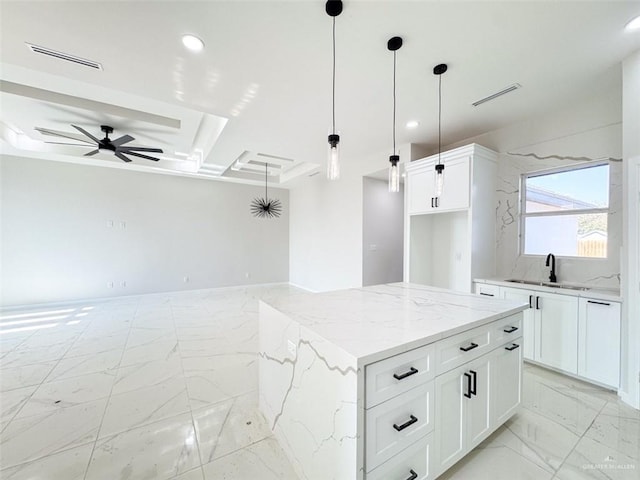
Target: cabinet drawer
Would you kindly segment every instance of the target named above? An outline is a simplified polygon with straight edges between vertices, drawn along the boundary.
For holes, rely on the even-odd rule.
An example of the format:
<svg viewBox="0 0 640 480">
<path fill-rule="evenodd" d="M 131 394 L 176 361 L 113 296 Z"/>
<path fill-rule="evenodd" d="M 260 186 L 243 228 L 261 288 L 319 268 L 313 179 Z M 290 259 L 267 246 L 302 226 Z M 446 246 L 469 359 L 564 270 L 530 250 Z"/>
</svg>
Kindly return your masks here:
<svg viewBox="0 0 640 480">
<path fill-rule="evenodd" d="M 504 319 L 492 323 L 493 327 L 492 326 L 491 340 L 494 346 L 498 346 L 504 343 L 522 336 L 523 332 L 522 313 L 517 313 L 519 314 L 512 315 Z"/>
<path fill-rule="evenodd" d="M 434 378 L 435 372 L 433 367 L 434 351 L 434 346 L 428 345 L 383 360 L 366 366 L 365 387 L 366 394 L 365 401 L 366 408 L 370 408 L 409 390 Z"/>
<path fill-rule="evenodd" d="M 433 449 L 433 439 L 434 431 L 403 451 L 378 467 L 366 475 L 366 480 L 406 480 L 411 478 L 415 480 L 426 480 L 429 476 L 431 472 Z"/>
<path fill-rule="evenodd" d="M 434 422 L 434 383 L 432 381 L 417 387 L 370 409 L 365 412 L 366 432 L 365 439 L 366 471 L 369 472 L 417 441 L 433 430 Z"/>
<path fill-rule="evenodd" d="M 496 285 L 492 285 L 479 283 L 475 283 L 475 293 L 484 296 L 491 297 L 500 298 L 500 287 Z"/>
<path fill-rule="evenodd" d="M 492 323 L 459 334 L 442 340 L 436 343 L 436 374 L 438 375 L 448 371 L 480 356 L 490 351 L 492 347 L 490 339 L 491 337 L 490 333 L 494 323 Z"/>
</svg>

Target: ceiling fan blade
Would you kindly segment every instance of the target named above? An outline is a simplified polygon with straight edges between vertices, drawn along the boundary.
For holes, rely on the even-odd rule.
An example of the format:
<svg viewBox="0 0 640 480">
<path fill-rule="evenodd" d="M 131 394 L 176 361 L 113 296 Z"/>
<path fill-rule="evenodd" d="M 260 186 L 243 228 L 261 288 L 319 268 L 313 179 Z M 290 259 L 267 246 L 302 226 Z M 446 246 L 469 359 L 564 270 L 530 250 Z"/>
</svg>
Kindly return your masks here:
<svg viewBox="0 0 640 480">
<path fill-rule="evenodd" d="M 117 147 L 124 144 L 132 141 L 136 139 L 135 138 L 129 135 L 125 135 L 121 137 L 112 141 L 111 144 Z"/>
<path fill-rule="evenodd" d="M 67 134 L 64 132 L 59 132 L 54 130 L 50 130 L 38 127 L 34 129 L 44 135 L 60 137 L 74 140 L 80 142 L 91 144 L 95 143 L 85 139 L 81 139 L 77 138 L 71 134 Z"/>
<path fill-rule="evenodd" d="M 98 153 L 99 153 L 99 149 L 96 149 L 92 151 L 85 154 L 83 155 L 86 156 L 92 156 Z"/>
<path fill-rule="evenodd" d="M 75 125 L 70 125 L 74 128 L 82 133 L 86 136 L 91 139 L 95 142 L 99 144 L 100 142 L 100 140 L 92 135 L 88 132 L 82 128 Z"/>
<path fill-rule="evenodd" d="M 115 152 L 115 156 L 125 162 L 131 162 L 131 159 L 130 159 L 126 157 L 120 153 L 119 152 Z"/>
<path fill-rule="evenodd" d="M 153 157 L 137 153 L 131 151 L 127 151 L 126 154 L 149 160 L 155 161 L 159 161 L 160 159 Z M 115 154 L 118 155 L 118 152 Z"/>
<path fill-rule="evenodd" d="M 158 148 L 135 147 L 125 147 L 127 146 L 117 149 L 120 151 L 126 151 L 130 152 L 133 151 L 150 152 L 159 153 L 163 153 L 163 150 Z"/>
</svg>

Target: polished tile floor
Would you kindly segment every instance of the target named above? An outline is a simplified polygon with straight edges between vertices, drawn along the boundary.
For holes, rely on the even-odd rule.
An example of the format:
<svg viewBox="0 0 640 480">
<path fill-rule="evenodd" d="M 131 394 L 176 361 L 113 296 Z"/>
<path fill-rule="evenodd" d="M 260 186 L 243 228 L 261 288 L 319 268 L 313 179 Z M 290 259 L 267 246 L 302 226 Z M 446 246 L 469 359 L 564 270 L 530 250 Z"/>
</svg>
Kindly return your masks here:
<svg viewBox="0 0 640 480">
<path fill-rule="evenodd" d="M 89 302 L 25 310 L 4 310 L 0 315 L 0 477 L 4 480 L 148 480 L 179 479 L 298 480 L 257 409 L 257 299 L 300 293 L 295 287 L 277 286 L 220 289 L 131 297 L 93 303 Z M 441 478 L 451 479 L 640 479 L 640 413 L 620 403 L 612 393 L 527 364 L 525 371 L 523 410 Z"/>
</svg>

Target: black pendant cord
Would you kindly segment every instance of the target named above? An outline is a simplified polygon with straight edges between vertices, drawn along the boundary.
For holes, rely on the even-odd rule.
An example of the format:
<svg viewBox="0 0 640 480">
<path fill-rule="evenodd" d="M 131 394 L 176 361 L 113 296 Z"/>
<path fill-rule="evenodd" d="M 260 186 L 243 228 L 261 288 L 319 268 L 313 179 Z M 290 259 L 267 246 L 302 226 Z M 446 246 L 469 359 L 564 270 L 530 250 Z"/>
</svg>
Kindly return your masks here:
<svg viewBox="0 0 640 480">
<path fill-rule="evenodd" d="M 267 172 L 268 166 L 266 162 L 265 163 L 265 200 L 268 201 L 268 194 L 267 190 L 268 180 L 267 181 L 268 175 L 268 170 Z"/>
<path fill-rule="evenodd" d="M 439 90 L 438 88 L 439 94 L 439 101 L 438 103 L 439 107 L 438 112 L 438 163 L 440 166 L 441 162 L 441 158 L 440 160 L 441 152 L 441 102 L 442 104 L 441 87 L 442 75 L 439 75 Z"/>
<path fill-rule="evenodd" d="M 332 68 L 332 134 L 335 134 L 335 87 L 336 79 L 335 81 L 336 75 L 335 76 L 336 68 L 336 52 L 335 27 L 336 25 L 335 16 L 333 16 L 333 27 L 332 31 L 333 49 L 332 53 L 333 57 Z"/>
<path fill-rule="evenodd" d="M 393 81 L 393 155 L 396 155 L 396 53 L 395 49 L 393 53 L 394 55 Z"/>
</svg>

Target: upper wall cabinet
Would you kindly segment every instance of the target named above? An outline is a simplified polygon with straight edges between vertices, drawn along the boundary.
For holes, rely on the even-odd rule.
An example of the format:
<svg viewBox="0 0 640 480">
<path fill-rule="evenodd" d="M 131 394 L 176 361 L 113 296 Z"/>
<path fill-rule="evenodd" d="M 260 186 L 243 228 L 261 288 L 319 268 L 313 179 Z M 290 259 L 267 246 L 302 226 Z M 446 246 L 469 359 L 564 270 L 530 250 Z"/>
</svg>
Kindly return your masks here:
<svg viewBox="0 0 640 480">
<path fill-rule="evenodd" d="M 445 166 L 444 174 L 445 178 L 445 187 L 440 197 L 435 195 L 435 166 L 437 159 L 432 157 L 414 162 L 407 166 L 408 206 L 408 213 L 411 215 L 464 209 L 469 207 L 470 191 L 470 157 L 466 155 L 462 157 L 451 159 Z"/>
<path fill-rule="evenodd" d="M 445 165 L 444 174 L 444 187 L 441 197 L 435 196 L 435 166 L 438 160 L 437 155 L 412 162 L 406 167 L 405 192 L 405 216 L 404 281 L 467 292 L 471 292 L 472 278 L 489 278 L 495 274 L 495 185 L 497 170 L 497 154 L 479 145 L 471 144 L 441 154 L 441 163 Z"/>
</svg>

